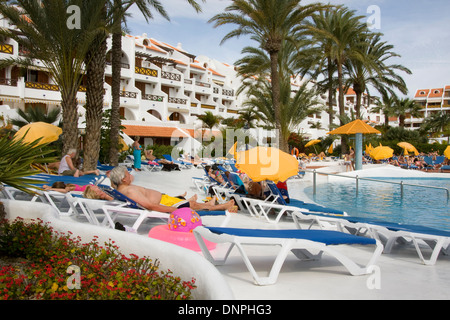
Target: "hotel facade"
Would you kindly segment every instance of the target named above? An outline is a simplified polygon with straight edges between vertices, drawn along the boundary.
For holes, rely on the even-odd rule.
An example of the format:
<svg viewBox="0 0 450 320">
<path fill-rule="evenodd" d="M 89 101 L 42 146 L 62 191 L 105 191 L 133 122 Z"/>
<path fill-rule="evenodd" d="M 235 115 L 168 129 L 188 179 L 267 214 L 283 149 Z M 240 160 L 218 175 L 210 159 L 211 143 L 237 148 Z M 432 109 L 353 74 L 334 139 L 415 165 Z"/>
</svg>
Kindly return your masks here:
<svg viewBox="0 0 450 320">
<path fill-rule="evenodd" d="M 144 34 L 139 36 L 124 35 L 122 39 L 120 113 L 122 118 L 123 132 L 130 137 L 139 136 L 143 145 L 162 144 L 177 144 L 182 140 L 189 141 L 187 149 L 191 151 L 200 145 L 195 139 L 195 130 L 201 129 L 201 121 L 196 117 L 208 111 L 223 118 L 238 117 L 238 113 L 246 98 L 245 94 L 235 94 L 242 83 L 237 74 L 235 66 L 204 56 L 197 56 L 183 50 L 181 44 L 173 46 Z M 17 118 L 17 109 L 40 108 L 47 112 L 60 106 L 61 100 L 59 89 L 41 61 L 35 61 L 35 66 L 21 73 L 17 65 L 0 70 L 0 114 L 6 122 L 8 118 Z M 327 96 L 322 94 L 319 98 L 324 110 L 309 117 L 300 124 L 297 131 L 310 139 L 324 137 L 329 130 L 329 117 L 326 111 Z M 104 87 L 104 109 L 111 107 L 111 90 L 112 70 L 110 61 L 111 39 L 109 38 Z M 0 46 L 0 59 L 20 56 L 23 52 L 16 42 L 7 38 Z M 85 117 L 85 87 L 81 86 L 77 96 L 78 101 L 79 127 L 82 134 Z M 371 112 L 366 100 L 362 108 L 363 118 L 375 123 L 383 122 L 383 116 Z M 351 113 L 356 95 L 350 90 L 346 96 L 346 112 Z M 292 91 L 301 85 L 301 79 L 292 81 Z M 0 27 L 9 28 L 8 22 L 4 18 L 0 22 Z M 333 105 L 335 115 L 339 114 L 337 105 Z M 337 116 L 334 121 L 338 123 Z"/>
</svg>

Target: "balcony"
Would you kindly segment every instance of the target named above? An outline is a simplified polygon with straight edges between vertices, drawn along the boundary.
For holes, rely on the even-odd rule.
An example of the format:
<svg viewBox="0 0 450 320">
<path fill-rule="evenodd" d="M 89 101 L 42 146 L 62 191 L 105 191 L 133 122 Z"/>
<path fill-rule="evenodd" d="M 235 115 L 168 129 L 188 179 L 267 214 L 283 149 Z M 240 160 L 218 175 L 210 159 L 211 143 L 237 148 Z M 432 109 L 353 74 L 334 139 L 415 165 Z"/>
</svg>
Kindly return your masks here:
<svg viewBox="0 0 450 320">
<path fill-rule="evenodd" d="M 53 91 L 59 91 L 59 86 L 55 84 L 51 84 L 38 82 L 34 82 L 26 81 L 25 84 L 25 88 L 29 88 L 42 90 Z"/>
<path fill-rule="evenodd" d="M 130 69 L 130 65 L 131 64 L 122 62 L 120 63 L 121 67 L 121 68 L 126 69 Z M 106 65 L 108 66 L 112 66 L 112 62 L 110 61 L 106 61 Z"/>
<path fill-rule="evenodd" d="M 199 81 L 197 81 L 194 83 L 198 86 L 209 88 L 211 87 L 211 84 Z"/>
<path fill-rule="evenodd" d="M 133 98 L 133 99 L 137 98 L 137 92 L 124 91 L 120 91 L 120 97 L 129 98 Z"/>
<path fill-rule="evenodd" d="M 165 97 L 157 95 L 149 94 L 142 94 L 141 98 L 144 100 L 154 101 L 159 102 L 163 102 L 164 98 Z"/>
<path fill-rule="evenodd" d="M 13 54 L 13 46 L 8 44 L 0 44 L 0 52 L 2 53 Z"/>
<path fill-rule="evenodd" d="M 181 104 L 186 105 L 187 103 L 187 99 L 177 98 L 169 97 L 168 100 L 169 103 L 177 104 Z"/>
<path fill-rule="evenodd" d="M 158 70 L 146 68 L 144 67 L 137 67 L 136 65 L 135 69 L 135 73 L 148 76 L 154 77 L 158 77 Z"/>
<path fill-rule="evenodd" d="M 164 71 L 161 72 L 161 76 L 164 80 L 165 79 L 176 81 L 181 81 L 181 75 L 175 73 Z"/>
<path fill-rule="evenodd" d="M 17 85 L 18 79 L 1 78 L 0 79 L 0 85 L 12 86 L 16 87 Z"/>
</svg>

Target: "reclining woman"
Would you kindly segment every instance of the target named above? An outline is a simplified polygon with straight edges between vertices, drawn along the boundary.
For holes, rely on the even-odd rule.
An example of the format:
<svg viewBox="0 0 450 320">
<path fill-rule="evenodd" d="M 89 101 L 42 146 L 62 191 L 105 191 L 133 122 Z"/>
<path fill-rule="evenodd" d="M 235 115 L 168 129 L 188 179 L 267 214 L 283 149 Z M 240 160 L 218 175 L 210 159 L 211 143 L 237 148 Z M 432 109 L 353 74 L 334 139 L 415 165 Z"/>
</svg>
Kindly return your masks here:
<svg viewBox="0 0 450 320">
<path fill-rule="evenodd" d="M 111 170 L 109 177 L 112 184 L 117 190 L 147 209 L 162 212 L 170 213 L 174 211 L 178 208 L 187 207 L 197 211 L 208 210 L 231 210 L 234 206 L 234 200 L 231 200 L 223 204 L 215 204 L 215 197 L 210 201 L 205 203 L 197 202 L 197 195 L 195 195 L 186 201 L 182 199 L 165 195 L 158 191 L 140 186 L 133 185 L 132 183 L 134 178 L 128 171 L 126 167 L 118 166 Z"/>
</svg>

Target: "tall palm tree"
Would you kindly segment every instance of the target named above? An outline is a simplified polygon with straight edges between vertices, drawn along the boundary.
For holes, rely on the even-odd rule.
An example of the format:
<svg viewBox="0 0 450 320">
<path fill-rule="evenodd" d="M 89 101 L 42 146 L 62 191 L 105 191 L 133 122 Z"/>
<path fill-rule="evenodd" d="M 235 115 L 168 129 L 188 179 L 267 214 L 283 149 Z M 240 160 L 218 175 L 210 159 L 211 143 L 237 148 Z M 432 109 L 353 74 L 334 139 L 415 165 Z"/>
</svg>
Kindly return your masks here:
<svg viewBox="0 0 450 320">
<path fill-rule="evenodd" d="M 121 123 L 119 110 L 120 108 L 120 85 L 122 41 L 122 23 L 126 23 L 127 11 L 131 6 L 136 5 L 142 15 L 143 15 L 147 22 L 154 17 L 153 10 L 166 19 L 170 20 L 168 15 L 160 1 L 156 0 L 109 0 L 112 10 L 113 21 L 112 30 L 112 48 L 111 52 L 112 58 L 112 82 L 111 86 L 112 94 L 110 133 L 110 143 L 109 158 L 112 165 L 118 165 L 118 146 L 120 126 Z M 185 0 L 198 12 L 202 11 L 199 4 L 194 0 Z"/>
<path fill-rule="evenodd" d="M 107 46 L 106 41 L 108 35 L 106 27 L 108 26 L 108 15 L 106 9 L 106 0 L 98 0 L 102 5 L 102 13 L 98 21 L 105 28 L 98 33 L 86 55 L 86 102 L 85 106 L 86 112 L 86 126 L 84 142 L 84 163 L 83 161 L 84 170 L 92 170 L 96 169 L 100 150 L 101 128 L 103 109 L 104 85 L 104 76 L 106 61 L 106 50 Z"/>
<path fill-rule="evenodd" d="M 9 29 L 1 29 L 0 34 L 16 41 L 23 50 L 25 56 L 1 60 L 0 68 L 10 65 L 31 66 L 35 60 L 41 61 L 59 87 L 61 94 L 62 104 L 63 130 L 62 136 L 63 142 L 63 152 L 77 146 L 78 128 L 77 102 L 76 95 L 82 79 L 84 64 L 84 59 L 91 43 L 98 31 L 98 18 L 101 7 L 97 1 L 71 0 L 18 0 L 0 2 L 0 14 L 7 18 L 17 30 Z M 81 28 L 68 29 L 67 24 L 67 9 L 69 5 L 75 5 L 83 9 L 83 14 L 79 16 Z"/>
<path fill-rule="evenodd" d="M 284 41 L 290 41 L 295 42 L 299 26 L 309 17 L 314 13 L 323 8 L 323 5 L 315 3 L 303 6 L 300 5 L 301 0 L 234 0 L 232 4 L 226 8 L 224 13 L 218 14 L 208 21 L 214 23 L 214 27 L 230 24 L 236 25 L 236 29 L 232 30 L 222 39 L 221 44 L 231 38 L 250 35 L 251 39 L 257 42 L 261 48 L 269 54 L 271 64 L 270 70 L 272 97 L 272 101 L 275 113 L 275 123 L 277 130 L 281 130 L 280 85 L 278 55 Z M 280 139 L 281 142 L 280 149 L 284 151 L 288 151 L 288 146 L 284 139 Z"/>
<path fill-rule="evenodd" d="M 389 126 L 389 118 L 393 113 L 394 106 L 397 98 L 395 94 L 393 95 L 388 94 L 383 92 L 381 100 L 376 101 L 376 106 L 371 109 L 374 112 L 381 112 L 384 116 L 384 124 L 385 130 L 387 130 Z"/>
<path fill-rule="evenodd" d="M 317 19 L 320 23 L 308 25 L 308 33 L 312 35 L 315 42 L 326 45 L 327 53 L 326 53 L 336 66 L 337 71 L 338 93 L 338 103 L 340 116 L 345 115 L 345 109 L 344 96 L 345 92 L 344 79 L 344 64 L 350 59 L 361 59 L 360 46 L 358 45 L 362 38 L 361 35 L 368 32 L 367 25 L 361 21 L 364 17 L 355 15 L 355 11 L 349 9 L 341 6 L 340 7 L 320 12 L 320 18 Z M 347 153 L 347 146 L 344 138 L 342 141 L 342 152 Z"/>
<path fill-rule="evenodd" d="M 394 107 L 392 112 L 394 116 L 398 117 L 399 121 L 399 126 L 403 128 L 404 128 L 405 124 L 405 120 L 408 115 L 412 116 L 413 117 L 420 117 L 422 108 L 421 107 L 417 102 L 409 98 L 402 98 L 400 99 L 396 99 L 393 107 Z"/>
<path fill-rule="evenodd" d="M 211 111 L 206 111 L 205 114 L 199 115 L 196 117 L 202 121 L 202 126 L 206 127 L 210 129 L 210 133 L 212 134 L 212 130 L 214 127 L 219 125 L 221 121 L 221 117 L 219 116 L 214 115 Z"/>
<path fill-rule="evenodd" d="M 317 92 L 308 88 L 308 84 L 306 81 L 292 96 L 290 77 L 281 80 L 280 101 L 280 107 L 282 115 L 280 129 L 280 144 L 283 142 L 287 144 L 291 132 L 295 131 L 301 122 L 308 116 L 319 111 L 319 102 L 317 98 Z M 252 86 L 249 90 L 249 94 L 250 98 L 244 102 L 243 106 L 254 108 L 262 115 L 261 120 L 270 125 L 274 123 L 275 117 L 275 110 L 272 101 L 272 92 L 269 80 L 263 80 L 256 86 Z"/>
<path fill-rule="evenodd" d="M 347 85 L 352 87 L 356 94 L 356 100 L 355 107 L 356 117 L 360 119 L 360 114 L 361 102 L 363 94 L 368 91 L 368 85 L 372 85 L 381 95 L 394 94 L 394 90 L 397 89 L 404 94 L 408 92 L 406 84 L 401 76 L 395 72 L 402 71 L 410 75 L 412 73 L 409 69 L 399 64 L 389 65 L 387 63 L 390 58 L 399 57 L 399 55 L 392 51 L 393 46 L 381 41 L 381 33 L 369 33 L 371 34 L 361 33 L 362 40 L 356 43 L 360 48 L 361 57 L 347 60 L 344 66 L 347 77 Z"/>
<path fill-rule="evenodd" d="M 261 117 L 258 112 L 258 111 L 252 108 L 244 108 L 246 109 L 238 111 L 239 117 L 238 116 L 239 123 L 239 127 L 251 128 L 255 128 L 256 126 L 254 123 L 258 121 Z"/>
</svg>

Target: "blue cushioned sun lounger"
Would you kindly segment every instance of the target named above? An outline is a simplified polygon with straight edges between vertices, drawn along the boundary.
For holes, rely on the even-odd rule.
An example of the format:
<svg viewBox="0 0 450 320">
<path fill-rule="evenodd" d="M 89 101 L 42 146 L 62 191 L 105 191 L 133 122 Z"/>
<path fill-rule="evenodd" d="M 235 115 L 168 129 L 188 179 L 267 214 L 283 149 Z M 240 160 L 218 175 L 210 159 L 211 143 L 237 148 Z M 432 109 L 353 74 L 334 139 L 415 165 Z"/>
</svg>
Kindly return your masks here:
<svg viewBox="0 0 450 320">
<path fill-rule="evenodd" d="M 237 247 L 242 257 L 247 268 L 250 272 L 256 284 L 261 285 L 265 285 L 274 284 L 277 280 L 281 268 L 289 252 L 292 251 L 296 257 L 303 260 L 320 259 L 324 252 L 334 257 L 343 264 L 352 275 L 357 275 L 368 274 L 383 250 L 383 246 L 379 240 L 363 237 L 353 235 L 335 231 L 323 230 L 274 230 L 252 229 L 226 228 L 214 228 L 198 227 L 194 230 L 194 234 L 205 258 L 215 265 L 221 265 L 225 263 L 233 247 Z M 261 277 L 256 273 L 255 269 L 248 256 L 244 247 L 246 245 L 277 246 L 281 247 L 267 277 Z M 375 249 L 371 256 L 367 265 L 362 267 L 333 247 L 339 245 L 374 245 Z M 229 246 L 223 259 L 214 258 L 204 242 L 204 239 L 217 243 L 228 243 Z M 310 250 L 319 251 L 319 254 L 312 254 Z"/>
<path fill-rule="evenodd" d="M 439 253 L 450 254 L 450 232 L 424 226 L 396 223 L 369 218 L 348 216 L 332 216 L 313 214 L 298 211 L 291 213 L 298 228 L 300 228 L 300 221 L 311 220 L 315 222 L 322 228 L 326 228 L 327 223 L 332 225 L 338 230 L 343 231 L 347 230 L 354 234 L 360 234 L 364 232 L 371 237 L 379 240 L 384 243 L 384 253 L 390 253 L 394 245 L 400 240 L 410 240 L 414 246 L 419 257 L 422 262 L 427 265 L 432 265 L 436 263 Z M 425 258 L 421 245 L 420 240 L 429 247 L 432 251 L 429 259 Z"/>
<path fill-rule="evenodd" d="M 272 182 L 267 182 L 268 187 L 270 188 L 272 201 L 257 200 L 249 198 L 243 198 L 242 200 L 246 205 L 251 214 L 260 217 L 264 217 L 268 222 L 275 223 L 279 222 L 279 221 L 284 214 L 292 215 L 290 214 L 295 211 L 300 211 L 305 213 L 314 214 L 339 215 L 347 215 L 344 211 L 331 208 L 312 203 L 307 203 L 297 199 L 290 199 L 289 203 L 286 202 L 277 186 Z M 278 211 L 272 215 L 270 213 L 272 209 Z"/>
<path fill-rule="evenodd" d="M 148 217 L 154 217 L 159 218 L 168 219 L 170 215 L 168 213 L 164 213 L 155 211 L 150 211 L 117 190 L 109 186 L 103 185 L 98 185 L 102 190 L 116 200 L 123 202 L 127 205 L 123 206 L 112 206 L 110 205 L 102 207 L 111 227 L 114 227 L 114 221 L 117 215 L 123 214 L 126 215 L 134 214 L 139 216 L 132 228 L 137 229 L 144 219 Z M 228 211 L 195 211 L 201 216 L 223 216 L 222 226 L 227 224 L 231 216 Z"/>
</svg>

